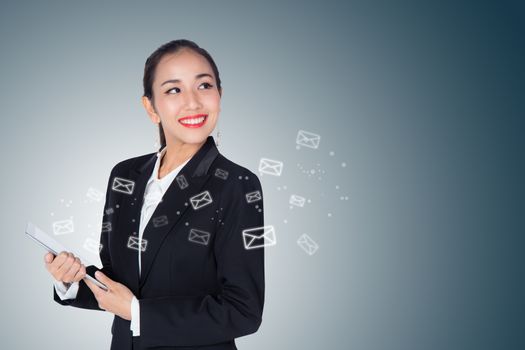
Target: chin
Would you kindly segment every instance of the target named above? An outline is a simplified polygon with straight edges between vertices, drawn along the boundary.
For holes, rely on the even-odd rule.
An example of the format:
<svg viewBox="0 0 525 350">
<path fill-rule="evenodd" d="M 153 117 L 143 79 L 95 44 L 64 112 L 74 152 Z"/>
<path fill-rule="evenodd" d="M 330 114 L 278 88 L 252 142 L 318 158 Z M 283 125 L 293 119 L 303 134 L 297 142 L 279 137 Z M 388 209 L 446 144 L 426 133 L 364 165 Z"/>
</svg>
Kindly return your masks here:
<svg viewBox="0 0 525 350">
<path fill-rule="evenodd" d="M 190 132 L 186 131 L 175 136 L 176 138 L 184 143 L 191 144 L 199 144 L 205 142 L 207 138 L 211 133 L 211 131 L 200 130 L 198 131 L 194 131 Z"/>
</svg>

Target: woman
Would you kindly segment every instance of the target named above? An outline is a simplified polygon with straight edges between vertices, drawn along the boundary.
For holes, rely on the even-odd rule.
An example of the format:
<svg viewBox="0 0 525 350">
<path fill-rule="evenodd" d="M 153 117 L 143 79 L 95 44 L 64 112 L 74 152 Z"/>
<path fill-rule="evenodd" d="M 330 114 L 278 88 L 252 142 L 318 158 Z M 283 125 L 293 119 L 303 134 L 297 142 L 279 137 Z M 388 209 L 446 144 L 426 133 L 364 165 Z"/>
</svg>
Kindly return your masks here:
<svg viewBox="0 0 525 350">
<path fill-rule="evenodd" d="M 106 193 L 100 255 L 103 268 L 92 275 L 108 287 L 106 291 L 84 277 L 97 269 L 92 265 L 86 268 L 72 253 L 62 252 L 56 257 L 49 252 L 45 257 L 46 268 L 54 278 L 54 300 L 63 305 L 115 313 L 112 329 L 111 350 L 148 349 L 236 349 L 234 338 L 256 332 L 261 323 L 264 300 L 264 244 L 258 244 L 264 230 L 261 184 L 255 174 L 227 159 L 219 153 L 211 134 L 219 118 L 222 89 L 217 67 L 209 54 L 190 40 L 174 40 L 160 47 L 147 59 L 143 79 L 144 89 L 143 104 L 151 120 L 159 126 L 161 149 L 157 152 L 122 161 L 112 169 Z"/>
</svg>

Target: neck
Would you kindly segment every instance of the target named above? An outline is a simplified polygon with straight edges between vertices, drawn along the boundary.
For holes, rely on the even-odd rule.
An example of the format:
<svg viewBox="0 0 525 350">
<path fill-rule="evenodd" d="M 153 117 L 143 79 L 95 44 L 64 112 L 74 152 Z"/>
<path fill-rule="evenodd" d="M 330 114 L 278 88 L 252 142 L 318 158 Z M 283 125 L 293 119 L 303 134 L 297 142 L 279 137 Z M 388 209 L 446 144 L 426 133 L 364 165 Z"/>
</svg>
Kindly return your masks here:
<svg viewBox="0 0 525 350">
<path fill-rule="evenodd" d="M 183 163 L 194 155 L 202 146 L 206 142 L 196 143 L 184 143 L 180 141 L 169 142 L 167 141 L 166 152 L 162 158 L 159 169 L 159 177 L 160 177 L 174 169 Z"/>
</svg>

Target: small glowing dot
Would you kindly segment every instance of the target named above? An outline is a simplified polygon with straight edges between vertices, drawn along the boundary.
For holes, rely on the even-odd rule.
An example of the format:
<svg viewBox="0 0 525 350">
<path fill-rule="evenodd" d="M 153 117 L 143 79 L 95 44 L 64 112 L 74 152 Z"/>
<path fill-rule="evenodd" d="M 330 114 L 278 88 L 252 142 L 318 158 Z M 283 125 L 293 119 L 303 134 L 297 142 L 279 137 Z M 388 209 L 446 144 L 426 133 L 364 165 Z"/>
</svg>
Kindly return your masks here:
<svg viewBox="0 0 525 350">
<path fill-rule="evenodd" d="M 298 145 L 296 145 L 296 149 L 299 150 L 300 148 L 300 146 Z"/>
<path fill-rule="evenodd" d="M 211 217 L 211 220 L 214 220 L 214 217 Z"/>
<path fill-rule="evenodd" d="M 189 222 L 185 222 L 185 225 L 188 226 L 189 224 Z"/>
<path fill-rule="evenodd" d="M 262 212 L 262 209 L 258 209 L 259 212 Z"/>
<path fill-rule="evenodd" d="M 346 163 L 344 161 L 341 165 L 342 167 L 346 167 Z"/>
<path fill-rule="evenodd" d="M 247 176 L 245 176 L 245 180 L 248 180 L 250 178 Z"/>
<path fill-rule="evenodd" d="M 285 224 L 289 222 L 287 221 L 289 220 L 285 219 L 283 221 Z"/>
<path fill-rule="evenodd" d="M 283 189 L 287 189 L 287 186 L 285 185 L 284 184 Z"/>
<path fill-rule="evenodd" d="M 315 174 L 315 169 L 311 169 L 310 172 L 311 174 Z"/>
<path fill-rule="evenodd" d="M 277 187 L 277 190 L 280 191 L 282 189 L 279 187 Z"/>
<path fill-rule="evenodd" d="M 330 213 L 328 213 L 328 217 L 332 217 L 332 214 Z"/>
<path fill-rule="evenodd" d="M 348 200 L 350 198 L 347 196 L 345 196 L 345 200 Z"/>
<path fill-rule="evenodd" d="M 176 214 L 179 215 L 180 215 L 180 211 L 177 211 Z"/>
<path fill-rule="evenodd" d="M 132 222 L 135 222 L 135 219 L 132 219 Z"/>
<path fill-rule="evenodd" d="M 134 203 L 131 203 L 131 205 L 134 205 Z"/>
<path fill-rule="evenodd" d="M 53 211 L 52 213 L 50 213 L 51 216 L 55 216 L 54 215 Z"/>
<path fill-rule="evenodd" d="M 336 185 L 335 188 L 338 189 L 340 188 L 339 185 Z"/>
<path fill-rule="evenodd" d="M 188 203 L 186 202 L 183 204 L 186 206 L 188 206 Z"/>
<path fill-rule="evenodd" d="M 311 203 L 311 199 L 308 199 L 307 202 L 310 203 Z"/>
<path fill-rule="evenodd" d="M 117 203 L 115 207 L 118 208 L 121 206 L 118 204 Z"/>
<path fill-rule="evenodd" d="M 335 154 L 335 152 L 334 151 L 330 151 L 329 154 L 330 156 L 334 156 Z"/>
<path fill-rule="evenodd" d="M 238 179 L 241 180 L 242 178 L 242 176 L 239 176 Z"/>
</svg>

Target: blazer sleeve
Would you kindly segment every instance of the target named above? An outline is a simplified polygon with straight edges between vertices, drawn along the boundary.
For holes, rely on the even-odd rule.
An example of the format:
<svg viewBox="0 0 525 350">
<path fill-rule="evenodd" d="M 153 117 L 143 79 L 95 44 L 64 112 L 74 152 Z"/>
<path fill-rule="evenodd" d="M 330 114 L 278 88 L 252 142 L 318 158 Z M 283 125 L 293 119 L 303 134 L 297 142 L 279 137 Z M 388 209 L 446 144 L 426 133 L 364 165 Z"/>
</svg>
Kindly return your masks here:
<svg viewBox="0 0 525 350">
<path fill-rule="evenodd" d="M 193 346 L 206 345 L 229 341 L 235 338 L 256 332 L 261 324 L 264 300 L 264 247 L 253 249 L 245 249 L 241 231 L 248 228 L 264 226 L 262 200 L 248 205 L 245 197 L 246 193 L 258 190 L 262 193 L 260 182 L 256 175 L 249 171 L 249 181 L 233 181 L 233 188 L 224 188 L 220 205 L 224 213 L 217 229 L 213 247 L 217 268 L 217 277 L 221 287 L 219 293 L 196 296 L 176 296 L 139 299 L 140 308 L 141 342 L 144 346 Z M 260 208 L 254 208 L 256 203 Z"/>
<path fill-rule="evenodd" d="M 76 298 L 72 299 L 61 300 L 53 286 L 54 301 L 62 305 L 94 310 L 105 311 L 98 306 L 98 302 L 84 280 L 80 280 L 78 292 Z M 113 274 L 111 266 L 111 260 L 107 243 L 108 243 L 108 232 L 101 232 L 100 241 L 102 248 L 100 251 L 100 255 L 102 266 L 101 271 L 108 276 L 113 279 Z M 111 189 L 111 182 L 115 172 L 116 167 L 114 167 L 111 172 L 108 182 L 106 193 L 103 217 L 104 218 L 108 217 L 112 227 L 116 227 L 113 219 L 115 215 L 105 215 L 107 209 L 111 207 L 114 203 L 113 192 Z M 88 274 L 94 277 L 95 271 L 100 270 L 94 265 L 89 265 L 86 268 Z"/>
</svg>

